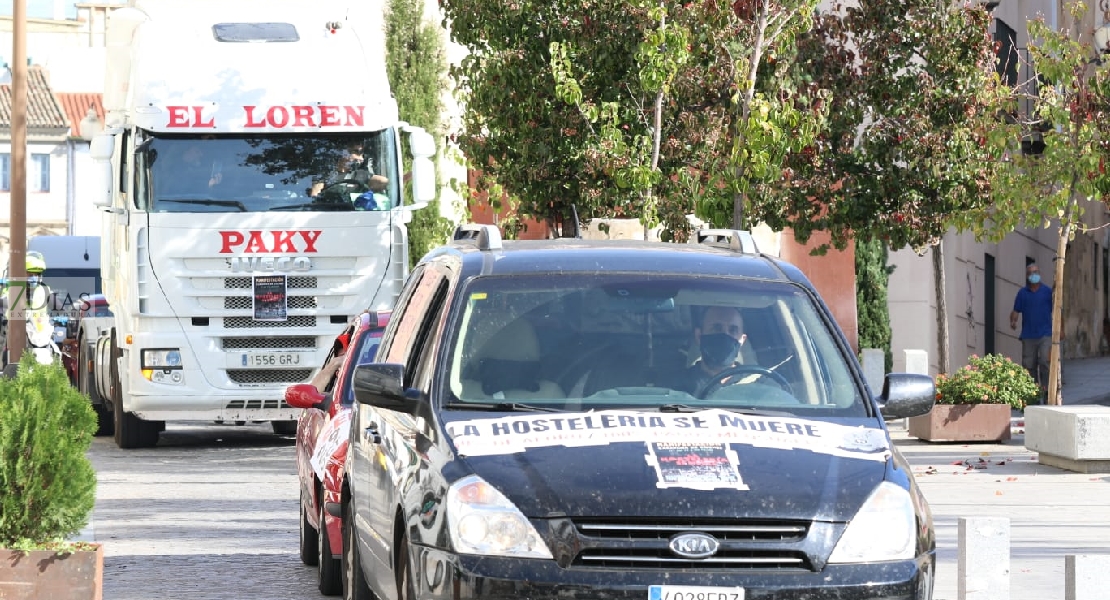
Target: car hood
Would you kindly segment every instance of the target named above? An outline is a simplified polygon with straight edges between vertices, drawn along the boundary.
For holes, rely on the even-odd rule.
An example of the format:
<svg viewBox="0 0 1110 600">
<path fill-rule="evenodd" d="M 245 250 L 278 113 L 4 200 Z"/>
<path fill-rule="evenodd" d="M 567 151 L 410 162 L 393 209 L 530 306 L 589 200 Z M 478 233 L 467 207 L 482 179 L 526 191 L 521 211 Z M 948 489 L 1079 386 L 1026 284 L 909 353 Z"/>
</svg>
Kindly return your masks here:
<svg viewBox="0 0 1110 600">
<path fill-rule="evenodd" d="M 853 425 L 788 417 L 745 415 L 715 409 L 686 414 L 609 411 L 582 413 L 483 415 L 472 413 L 451 414 L 446 429 L 466 470 L 486 479 L 529 517 L 603 517 L 760 518 L 847 521 L 854 515 L 891 466 L 891 448 L 887 434 L 875 420 L 855 419 Z"/>
</svg>

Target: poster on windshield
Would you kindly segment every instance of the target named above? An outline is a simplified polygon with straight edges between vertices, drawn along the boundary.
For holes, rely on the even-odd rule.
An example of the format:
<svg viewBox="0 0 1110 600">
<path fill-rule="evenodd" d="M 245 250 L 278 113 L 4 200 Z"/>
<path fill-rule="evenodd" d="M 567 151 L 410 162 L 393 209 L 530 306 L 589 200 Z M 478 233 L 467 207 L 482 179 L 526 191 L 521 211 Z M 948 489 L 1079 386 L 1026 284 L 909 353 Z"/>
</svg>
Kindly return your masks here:
<svg viewBox="0 0 1110 600">
<path fill-rule="evenodd" d="M 287 288 L 286 275 L 268 275 L 266 276 L 254 276 L 253 281 L 253 305 L 254 319 L 264 321 L 287 321 Z"/>
</svg>

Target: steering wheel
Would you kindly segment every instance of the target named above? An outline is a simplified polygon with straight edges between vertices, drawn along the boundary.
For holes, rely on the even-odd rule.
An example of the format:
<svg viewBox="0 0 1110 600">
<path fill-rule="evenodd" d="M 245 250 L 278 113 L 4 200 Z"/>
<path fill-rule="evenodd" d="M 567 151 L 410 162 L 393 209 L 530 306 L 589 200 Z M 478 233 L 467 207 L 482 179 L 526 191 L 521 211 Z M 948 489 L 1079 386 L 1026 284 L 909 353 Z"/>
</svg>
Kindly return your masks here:
<svg viewBox="0 0 1110 600">
<path fill-rule="evenodd" d="M 794 396 L 792 386 L 786 378 L 779 373 L 758 365 L 734 365 L 713 376 L 714 377 L 694 393 L 695 397 L 704 399 L 721 388 L 738 383 L 730 380 L 739 375 L 757 375 L 771 379 L 786 392 Z"/>
</svg>

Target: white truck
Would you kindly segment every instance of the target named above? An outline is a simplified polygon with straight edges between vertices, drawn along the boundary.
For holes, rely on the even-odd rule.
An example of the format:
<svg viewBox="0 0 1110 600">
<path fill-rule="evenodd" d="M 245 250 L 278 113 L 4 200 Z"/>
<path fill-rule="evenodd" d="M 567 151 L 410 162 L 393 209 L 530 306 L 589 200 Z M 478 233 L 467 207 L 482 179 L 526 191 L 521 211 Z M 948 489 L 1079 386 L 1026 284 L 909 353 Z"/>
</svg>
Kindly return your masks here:
<svg viewBox="0 0 1110 600">
<path fill-rule="evenodd" d="M 95 202 L 103 209 L 102 268 L 104 294 L 114 316 L 110 328 L 101 328 L 92 359 L 96 390 L 104 399 L 119 448 L 154 446 L 167 421 L 272 422 L 276 433 L 292 433 L 299 412 L 283 402 L 286 386 L 309 380 L 321 365 L 338 330 L 362 310 L 391 308 L 408 272 L 406 221 L 435 194 L 434 141 L 429 133 L 401 122 L 386 75 L 381 15 L 352 0 L 349 6 L 326 0 L 133 0 L 111 14 L 107 29 L 106 128 L 91 144 L 90 154 L 99 166 Z M 413 203 L 406 205 L 402 184 L 411 185 Z M 407 172 L 403 163 L 405 142 L 413 158 Z"/>
</svg>

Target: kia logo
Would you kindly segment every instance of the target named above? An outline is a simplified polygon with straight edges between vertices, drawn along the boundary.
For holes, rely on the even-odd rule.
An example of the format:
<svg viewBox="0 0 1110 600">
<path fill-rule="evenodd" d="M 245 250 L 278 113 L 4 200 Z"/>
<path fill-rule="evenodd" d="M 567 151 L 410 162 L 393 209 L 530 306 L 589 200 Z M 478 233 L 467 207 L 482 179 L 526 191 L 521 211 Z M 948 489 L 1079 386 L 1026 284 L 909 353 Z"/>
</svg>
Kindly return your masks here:
<svg viewBox="0 0 1110 600">
<path fill-rule="evenodd" d="M 707 534 L 696 532 L 677 534 L 671 538 L 668 546 L 672 553 L 680 557 L 691 559 L 701 559 L 709 557 L 716 553 L 720 545 L 717 539 Z"/>
</svg>

